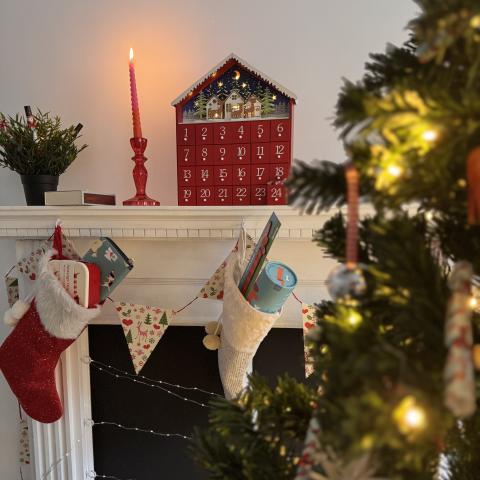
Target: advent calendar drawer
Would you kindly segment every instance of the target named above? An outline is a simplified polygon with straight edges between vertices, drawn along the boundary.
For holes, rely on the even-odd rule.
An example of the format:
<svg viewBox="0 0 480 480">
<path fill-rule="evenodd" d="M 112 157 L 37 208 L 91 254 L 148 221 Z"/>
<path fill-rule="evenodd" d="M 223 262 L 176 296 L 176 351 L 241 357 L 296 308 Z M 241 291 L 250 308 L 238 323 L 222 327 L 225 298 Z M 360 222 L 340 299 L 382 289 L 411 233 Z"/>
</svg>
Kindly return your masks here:
<svg viewBox="0 0 480 480">
<path fill-rule="evenodd" d="M 227 130 L 228 124 L 226 123 L 218 123 L 214 125 L 214 134 L 213 143 L 216 144 L 228 144 L 233 143 L 231 140 L 228 136 L 229 132 Z"/>
<path fill-rule="evenodd" d="M 255 142 L 270 142 L 270 131 L 271 125 L 270 121 L 255 121 L 251 123 L 251 139 L 252 143 Z"/>
<path fill-rule="evenodd" d="M 232 185 L 249 185 L 251 176 L 251 165 L 234 165 L 232 173 Z"/>
<path fill-rule="evenodd" d="M 278 184 L 268 185 L 267 188 L 267 205 L 285 205 L 287 200 L 286 195 L 287 197 L 286 188 L 283 183 L 279 182 Z"/>
<path fill-rule="evenodd" d="M 177 146 L 177 162 L 178 166 L 183 166 L 183 165 L 187 166 L 195 164 L 195 146 Z"/>
<path fill-rule="evenodd" d="M 236 164 L 250 164 L 250 145 L 241 144 L 232 145 L 232 162 Z"/>
<path fill-rule="evenodd" d="M 232 185 L 232 166 L 214 166 L 214 184 L 219 186 L 224 185 Z"/>
<path fill-rule="evenodd" d="M 231 164 L 233 161 L 233 146 L 229 145 L 214 145 L 214 164 L 216 165 Z"/>
<path fill-rule="evenodd" d="M 283 181 L 287 179 L 289 175 L 290 171 L 290 164 L 288 163 L 282 164 L 278 164 L 274 163 L 276 164 L 270 164 L 270 169 L 269 180 L 272 181 Z"/>
<path fill-rule="evenodd" d="M 232 204 L 235 205 L 250 205 L 251 186 L 235 186 L 233 188 L 232 186 L 233 192 L 233 199 Z"/>
<path fill-rule="evenodd" d="M 251 163 L 253 164 L 257 163 L 258 164 L 269 163 L 270 159 L 271 148 L 269 144 L 265 143 L 253 143 L 251 146 Z"/>
<path fill-rule="evenodd" d="M 181 186 L 194 186 L 195 184 L 195 167 L 181 167 L 179 168 L 178 169 L 178 185 Z"/>
<path fill-rule="evenodd" d="M 181 146 L 182 145 L 195 145 L 195 126 L 193 125 L 181 124 L 177 126 L 177 145 Z"/>
<path fill-rule="evenodd" d="M 209 186 L 214 184 L 214 166 L 204 166 L 198 167 L 198 165 L 195 169 L 195 180 L 197 186 Z"/>
<path fill-rule="evenodd" d="M 269 179 L 270 166 L 267 163 L 262 165 L 251 165 L 251 185 L 257 185 L 266 184 Z"/>
<path fill-rule="evenodd" d="M 275 163 L 290 163 L 291 159 L 290 146 L 290 142 L 273 142 L 269 144 L 271 148 L 270 157 L 270 162 Z"/>
<path fill-rule="evenodd" d="M 266 205 L 267 201 L 267 186 L 265 185 L 252 185 L 251 190 L 251 204 L 254 205 Z"/>
<path fill-rule="evenodd" d="M 227 129 L 227 136 L 231 143 L 250 143 L 250 136 L 251 122 L 233 122 L 228 124 Z"/>
<path fill-rule="evenodd" d="M 207 146 L 197 146 L 196 149 L 195 161 L 196 165 L 213 165 L 215 158 L 215 145 L 209 145 Z"/>
<path fill-rule="evenodd" d="M 214 188 L 214 199 L 215 205 L 232 205 L 232 188 L 231 186 L 227 186 L 221 187 L 218 186 Z"/>
<path fill-rule="evenodd" d="M 270 137 L 272 141 L 276 140 L 283 141 L 290 141 L 291 137 L 291 121 L 288 119 L 282 119 L 280 120 L 271 120 L 271 126 Z"/>
<path fill-rule="evenodd" d="M 195 131 L 196 145 L 209 144 L 213 144 L 214 126 L 212 125 L 195 125 Z"/>
<path fill-rule="evenodd" d="M 211 186 L 207 187 L 197 187 L 196 190 L 197 204 L 198 206 L 203 205 L 215 205 L 215 187 Z"/>
<path fill-rule="evenodd" d="M 196 196 L 195 187 L 178 187 L 178 204 L 181 205 L 191 205 L 195 206 L 196 204 Z"/>
</svg>

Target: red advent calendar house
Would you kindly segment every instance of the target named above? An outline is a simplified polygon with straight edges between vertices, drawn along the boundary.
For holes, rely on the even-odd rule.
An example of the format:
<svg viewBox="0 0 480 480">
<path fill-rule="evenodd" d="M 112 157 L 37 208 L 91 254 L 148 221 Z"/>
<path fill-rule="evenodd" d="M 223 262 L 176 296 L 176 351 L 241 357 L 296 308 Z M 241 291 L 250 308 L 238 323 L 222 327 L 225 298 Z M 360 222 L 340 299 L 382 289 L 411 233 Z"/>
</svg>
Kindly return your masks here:
<svg viewBox="0 0 480 480">
<path fill-rule="evenodd" d="M 178 205 L 249 205 L 286 204 L 286 197 L 284 183 L 289 174 L 292 160 L 293 111 L 296 97 L 293 93 L 232 53 L 191 86 L 171 103 L 176 109 L 176 119 L 178 199 Z"/>
</svg>

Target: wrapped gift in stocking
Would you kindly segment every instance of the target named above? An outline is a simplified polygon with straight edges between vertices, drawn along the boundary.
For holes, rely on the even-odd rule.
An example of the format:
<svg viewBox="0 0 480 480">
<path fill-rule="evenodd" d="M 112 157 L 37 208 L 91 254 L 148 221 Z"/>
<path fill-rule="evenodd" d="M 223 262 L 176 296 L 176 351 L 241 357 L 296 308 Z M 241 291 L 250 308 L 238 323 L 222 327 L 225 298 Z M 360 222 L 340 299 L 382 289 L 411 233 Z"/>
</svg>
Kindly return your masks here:
<svg viewBox="0 0 480 480">
<path fill-rule="evenodd" d="M 239 242 L 239 248 L 237 254 L 229 257 L 225 270 L 225 280 L 221 335 L 218 355 L 219 369 L 226 399 L 237 398 L 247 384 L 247 373 L 251 371 L 253 358 L 260 344 L 272 327 L 280 313 L 271 314 L 261 312 L 250 305 L 238 288 L 238 283 L 246 265 L 244 242 Z"/>
<path fill-rule="evenodd" d="M 50 251 L 43 256 L 39 263 L 38 275 L 34 290 L 34 298 L 30 304 L 24 304 L 22 308 L 12 308 L 14 316 L 19 317 L 17 324 L 0 348 L 0 368 L 25 412 L 35 420 L 45 423 L 51 423 L 61 418 L 63 410 L 55 382 L 55 368 L 61 354 L 80 334 L 89 322 L 100 313 L 98 308 L 88 309 L 78 305 L 63 287 L 47 266 L 54 252 Z"/>
</svg>

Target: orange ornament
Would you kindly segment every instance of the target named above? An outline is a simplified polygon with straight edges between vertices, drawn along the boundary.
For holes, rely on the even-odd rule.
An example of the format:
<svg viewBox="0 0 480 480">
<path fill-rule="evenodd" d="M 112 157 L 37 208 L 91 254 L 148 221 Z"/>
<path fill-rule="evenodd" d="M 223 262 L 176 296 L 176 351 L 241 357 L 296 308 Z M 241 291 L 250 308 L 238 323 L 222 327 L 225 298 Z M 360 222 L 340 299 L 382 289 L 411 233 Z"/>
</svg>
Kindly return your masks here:
<svg viewBox="0 0 480 480">
<path fill-rule="evenodd" d="M 473 348 L 473 361 L 474 365 L 477 370 L 480 370 L 480 344 L 476 344 Z"/>
</svg>

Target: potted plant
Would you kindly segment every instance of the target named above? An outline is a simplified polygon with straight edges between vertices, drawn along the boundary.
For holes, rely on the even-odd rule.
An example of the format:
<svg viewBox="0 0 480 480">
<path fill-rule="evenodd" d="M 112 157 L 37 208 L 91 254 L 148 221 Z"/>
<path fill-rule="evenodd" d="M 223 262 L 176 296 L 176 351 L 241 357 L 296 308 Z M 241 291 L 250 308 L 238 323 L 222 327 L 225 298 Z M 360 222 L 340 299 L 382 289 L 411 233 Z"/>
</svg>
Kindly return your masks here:
<svg viewBox="0 0 480 480">
<path fill-rule="evenodd" d="M 44 192 L 57 190 L 59 176 L 67 169 L 77 156 L 87 145 L 77 146 L 75 142 L 79 137 L 80 125 L 62 129 L 60 117 L 56 116 L 52 118 L 49 113 L 38 111 L 35 116 L 31 116 L 27 119 L 22 116 L 8 117 L 0 113 L 0 166 L 8 168 L 20 174 L 25 194 L 27 205 L 44 205 Z"/>
</svg>

